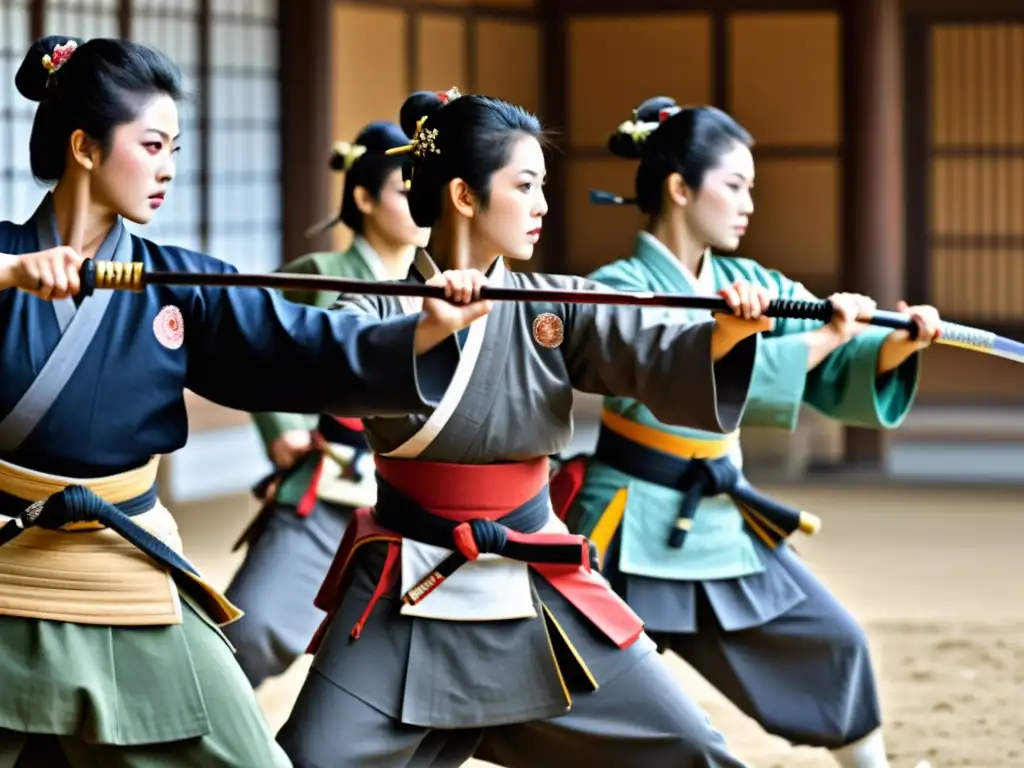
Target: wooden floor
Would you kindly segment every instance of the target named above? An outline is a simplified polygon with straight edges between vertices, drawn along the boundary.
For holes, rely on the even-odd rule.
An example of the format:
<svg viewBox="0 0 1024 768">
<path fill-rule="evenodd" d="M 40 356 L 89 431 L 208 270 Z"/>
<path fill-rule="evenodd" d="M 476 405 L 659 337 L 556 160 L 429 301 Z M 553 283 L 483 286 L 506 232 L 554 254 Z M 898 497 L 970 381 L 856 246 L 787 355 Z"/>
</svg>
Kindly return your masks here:
<svg viewBox="0 0 1024 768">
<path fill-rule="evenodd" d="M 893 768 L 913 765 L 927 757 L 935 768 L 1015 768 L 1024 762 L 1024 489 L 883 488 L 849 487 L 783 487 L 768 490 L 822 516 L 826 523 L 817 538 L 798 540 L 798 548 L 819 574 L 867 626 L 880 674 Z M 831 759 L 819 750 L 795 749 L 764 734 L 680 661 L 667 660 L 689 692 L 702 703 L 738 753 L 755 768 L 835 768 Z M 254 508 L 246 498 L 183 506 L 176 509 L 188 551 L 196 563 L 218 584 L 225 584 L 240 560 L 228 550 Z M 258 694 L 275 728 L 284 722 L 309 660 L 301 660 L 285 676 L 268 682 Z"/>
</svg>

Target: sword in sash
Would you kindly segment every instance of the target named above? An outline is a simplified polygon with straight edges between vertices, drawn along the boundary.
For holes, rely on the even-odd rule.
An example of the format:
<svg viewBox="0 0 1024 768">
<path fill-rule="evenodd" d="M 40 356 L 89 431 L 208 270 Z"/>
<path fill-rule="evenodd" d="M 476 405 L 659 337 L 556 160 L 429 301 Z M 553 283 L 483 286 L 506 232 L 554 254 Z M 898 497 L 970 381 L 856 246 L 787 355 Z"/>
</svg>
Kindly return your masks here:
<svg viewBox="0 0 1024 768">
<path fill-rule="evenodd" d="M 160 285 L 273 288 L 288 291 L 333 291 L 352 294 L 445 299 L 444 287 L 398 281 L 384 282 L 326 276 L 279 273 L 200 273 L 169 271 L 148 271 L 142 262 L 127 263 L 87 260 L 81 270 L 82 295 L 87 296 L 98 290 L 144 291 L 150 285 Z M 524 289 L 484 286 L 480 293 L 481 300 L 598 304 L 658 307 L 732 312 L 722 297 L 667 294 L 650 292 L 590 291 L 562 289 Z M 1024 344 L 982 329 L 947 321 L 942 323 L 939 336 L 934 343 L 961 348 L 1024 363 Z M 770 317 L 814 320 L 826 323 L 833 318 L 833 305 L 827 300 L 803 300 L 773 299 L 765 314 Z M 914 338 L 918 328 L 911 318 L 893 311 L 878 310 L 857 319 L 862 323 L 906 331 Z"/>
</svg>

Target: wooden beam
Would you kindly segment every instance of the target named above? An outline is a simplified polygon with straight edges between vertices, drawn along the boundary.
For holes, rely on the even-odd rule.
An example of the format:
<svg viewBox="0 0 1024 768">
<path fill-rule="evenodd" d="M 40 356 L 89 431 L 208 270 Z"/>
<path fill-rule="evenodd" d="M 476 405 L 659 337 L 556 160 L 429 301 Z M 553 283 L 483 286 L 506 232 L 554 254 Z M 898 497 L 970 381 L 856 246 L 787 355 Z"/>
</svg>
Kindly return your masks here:
<svg viewBox="0 0 1024 768">
<path fill-rule="evenodd" d="M 561 4 L 551 0 L 544 5 L 545 11 L 541 21 L 541 119 L 544 126 L 552 131 L 552 145 L 548 155 L 547 197 L 554 211 L 545 221 L 542 250 L 543 261 L 540 267 L 544 272 L 561 274 L 570 272 L 568 248 L 567 223 L 569 152 L 569 85 L 568 20 L 561 8 Z"/>
<path fill-rule="evenodd" d="M 816 146 L 802 145 L 791 146 L 766 144 L 765 145 L 755 144 L 752 151 L 756 160 L 767 159 L 838 159 L 842 157 L 843 149 L 841 145 Z M 612 157 L 606 146 L 578 146 L 565 149 L 567 155 L 574 159 L 608 159 Z"/>
<path fill-rule="evenodd" d="M 376 8 L 387 8 L 404 10 L 408 12 L 417 11 L 421 13 L 442 14 L 463 17 L 472 17 L 501 20 L 519 20 L 539 18 L 540 13 L 536 7 L 526 8 L 491 6 L 480 3 L 472 3 L 456 5 L 442 3 L 420 2 L 413 0 L 337 0 L 338 4 L 349 6 L 362 6 Z"/>
<path fill-rule="evenodd" d="M 1024 21 L 1024 8 L 1019 0 L 903 0 L 903 9 L 907 14 L 922 15 L 930 18 L 957 17 L 963 21 Z"/>
<path fill-rule="evenodd" d="M 903 136 L 902 61 L 902 17 L 899 0 L 849 0 L 843 20 L 843 117 L 844 135 L 841 275 L 843 290 L 872 296 L 881 307 L 892 307 L 903 295 L 903 169 L 901 161 Z M 846 464 L 875 471 L 884 469 L 888 439 L 884 430 L 846 428 Z"/>
<path fill-rule="evenodd" d="M 45 23 L 45 17 L 44 0 L 30 0 L 29 9 L 29 18 L 30 36 L 33 41 L 40 39 L 44 35 Z"/>
<path fill-rule="evenodd" d="M 212 151 L 211 111 L 212 89 L 212 43 L 211 0 L 199 0 L 198 14 L 197 66 L 198 94 L 196 108 L 197 130 L 200 141 L 198 149 L 199 164 L 197 192 L 199 199 L 199 219 L 200 241 L 204 250 L 209 251 L 211 246 L 212 185 L 211 181 Z"/>
<path fill-rule="evenodd" d="M 307 238 L 304 233 L 311 223 L 327 215 L 331 197 L 330 177 L 324 159 L 332 143 L 330 111 L 331 106 L 333 14 L 333 0 L 307 0 L 303 2 L 279 0 L 278 25 L 280 60 L 280 117 L 282 232 L 282 262 L 312 250 L 328 250 L 331 246 L 330 233 L 324 233 L 314 238 Z"/>
<path fill-rule="evenodd" d="M 920 19 L 907 18 L 904 42 L 905 47 L 904 92 L 906 96 L 905 110 L 904 161 L 906 188 L 905 239 L 905 277 L 908 301 L 918 304 L 931 302 L 930 237 L 930 179 L 931 163 L 929 155 L 931 130 L 930 89 L 930 24 Z"/>
<path fill-rule="evenodd" d="M 563 0 L 562 5 L 566 14 L 570 16 L 599 15 L 616 15 L 635 16 L 654 13 L 688 13 L 699 12 L 727 14 L 741 12 L 831 11 L 837 11 L 841 6 L 841 0 L 692 0 L 688 2 L 677 0 L 631 0 L 627 2 L 620 0 Z"/>
</svg>

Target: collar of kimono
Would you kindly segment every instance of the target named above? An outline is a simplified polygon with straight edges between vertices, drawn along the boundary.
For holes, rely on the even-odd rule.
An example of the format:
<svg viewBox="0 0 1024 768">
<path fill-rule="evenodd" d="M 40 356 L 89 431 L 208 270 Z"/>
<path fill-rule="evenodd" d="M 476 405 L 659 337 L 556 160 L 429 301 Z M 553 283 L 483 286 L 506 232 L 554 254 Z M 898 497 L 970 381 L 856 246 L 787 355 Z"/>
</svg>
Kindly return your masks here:
<svg viewBox="0 0 1024 768">
<path fill-rule="evenodd" d="M 670 249 L 657 238 L 647 231 L 641 231 L 638 236 L 638 252 L 643 251 L 651 254 L 660 261 L 667 262 L 682 276 L 691 289 L 697 292 L 704 292 L 713 293 L 715 288 L 712 263 L 712 253 L 710 248 L 706 248 L 701 263 L 699 273 L 695 276 L 689 269 L 684 266 Z"/>
<path fill-rule="evenodd" d="M 365 237 L 361 235 L 356 235 L 353 240 L 353 247 L 359 256 L 370 270 L 376 280 L 385 281 L 389 279 L 382 259 L 373 247 Z"/>
<path fill-rule="evenodd" d="M 410 278 L 425 282 L 435 275 L 440 271 L 436 264 L 425 250 L 419 249 L 415 257 L 410 272 Z M 504 285 L 506 270 L 503 257 L 498 256 L 487 274 L 489 284 L 495 286 Z"/>
</svg>

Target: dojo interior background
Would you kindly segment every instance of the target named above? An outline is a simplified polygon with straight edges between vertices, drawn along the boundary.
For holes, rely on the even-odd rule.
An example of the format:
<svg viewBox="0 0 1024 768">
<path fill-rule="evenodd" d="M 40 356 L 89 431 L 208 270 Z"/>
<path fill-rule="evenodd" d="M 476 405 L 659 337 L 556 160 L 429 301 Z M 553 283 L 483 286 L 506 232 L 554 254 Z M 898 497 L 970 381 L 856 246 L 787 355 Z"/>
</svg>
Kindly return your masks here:
<svg viewBox="0 0 1024 768">
<path fill-rule="evenodd" d="M 559 133 L 557 150 L 549 158 L 551 208 L 535 268 L 580 274 L 628 253 L 641 221 L 635 210 L 588 206 L 589 188 L 629 193 L 635 165 L 606 154 L 605 138 L 645 98 L 663 93 L 683 104 L 712 103 L 733 113 L 756 137 L 756 214 L 740 252 L 805 282 L 812 291 L 861 290 L 891 307 L 900 298 L 936 304 L 947 317 L 1024 339 L 1024 8 L 1018 0 L 699 0 L 430 0 L 304 0 L 0 0 L 0 217 L 27 219 L 43 191 L 28 172 L 27 146 L 34 105 L 18 96 L 12 81 L 30 41 L 43 34 L 127 37 L 160 46 L 181 65 L 195 97 L 182 109 L 183 140 L 174 192 L 147 234 L 157 240 L 205 250 L 248 271 L 267 271 L 307 250 L 348 244 L 344 229 L 312 242 L 303 237 L 306 227 L 337 208 L 343 179 L 326 169 L 331 145 L 373 119 L 395 119 L 402 100 L 413 89 L 480 91 L 525 105 Z M 879 649 L 887 707 L 897 721 L 889 738 L 899 766 L 930 756 L 935 766 L 994 768 L 1024 764 L 1024 606 L 1013 587 L 1024 546 L 1020 482 L 1024 477 L 1024 368 L 991 357 L 939 347 L 927 352 L 918 404 L 901 431 L 888 435 L 843 429 L 807 412 L 793 435 L 746 429 L 747 464 L 777 492 L 825 517 L 825 531 L 799 548 L 866 624 Z M 255 507 L 245 491 L 269 467 L 248 417 L 190 396 L 190 444 L 161 465 L 164 501 L 174 504 L 195 561 L 224 584 L 239 560 L 228 550 Z M 769 740 L 689 676 L 708 709 L 755 765 L 826 766 L 828 759 Z M 302 674 L 294 672 L 260 692 L 276 724 L 284 716 Z M 593 438 L 594 399 L 581 397 L 578 448 Z"/>
</svg>

